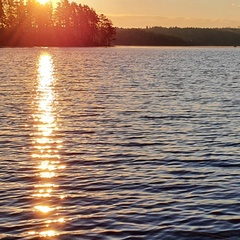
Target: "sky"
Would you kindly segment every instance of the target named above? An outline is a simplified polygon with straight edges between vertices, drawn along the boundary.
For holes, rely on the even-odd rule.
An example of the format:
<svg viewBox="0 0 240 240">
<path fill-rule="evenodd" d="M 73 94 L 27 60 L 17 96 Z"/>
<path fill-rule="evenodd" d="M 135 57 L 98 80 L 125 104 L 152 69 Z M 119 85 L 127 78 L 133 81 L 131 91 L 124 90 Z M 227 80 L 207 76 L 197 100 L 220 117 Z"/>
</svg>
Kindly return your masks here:
<svg viewBox="0 0 240 240">
<path fill-rule="evenodd" d="M 76 2 L 90 6 L 99 14 L 103 14 L 113 21 L 114 26 L 119 27 L 131 28 L 136 27 L 144 28 L 147 26 L 180 27 L 240 27 L 240 0 L 74 0 Z"/>
</svg>

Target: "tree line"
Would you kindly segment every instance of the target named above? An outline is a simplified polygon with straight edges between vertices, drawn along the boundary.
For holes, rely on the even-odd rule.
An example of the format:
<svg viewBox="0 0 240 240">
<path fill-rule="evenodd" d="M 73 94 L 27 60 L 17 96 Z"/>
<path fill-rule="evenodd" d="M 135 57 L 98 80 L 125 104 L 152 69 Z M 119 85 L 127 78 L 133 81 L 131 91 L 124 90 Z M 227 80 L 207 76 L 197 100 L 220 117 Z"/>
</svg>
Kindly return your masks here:
<svg viewBox="0 0 240 240">
<path fill-rule="evenodd" d="M 116 32 L 111 21 L 103 14 L 98 15 L 95 10 L 86 5 L 79 4 L 65 0 L 58 2 L 55 9 L 50 1 L 44 4 L 42 4 L 36 0 L 0 0 L 0 46 L 62 46 L 66 47 L 97 46 L 110 46 L 114 40 Z"/>
<path fill-rule="evenodd" d="M 116 31 L 116 39 L 115 44 L 118 45 L 124 45 L 129 46 L 127 45 L 134 46 L 185 46 L 186 42 L 182 39 L 179 37 L 160 33 L 152 31 L 149 31 L 149 29 L 145 29 L 133 28 L 129 29 L 123 28 L 117 28 Z"/>
<path fill-rule="evenodd" d="M 116 28 L 116 38 L 115 45 L 127 45 L 150 46 L 240 46 L 240 28 L 186 28 L 172 27 L 168 28 L 164 27 L 148 27 L 144 28 Z"/>
</svg>

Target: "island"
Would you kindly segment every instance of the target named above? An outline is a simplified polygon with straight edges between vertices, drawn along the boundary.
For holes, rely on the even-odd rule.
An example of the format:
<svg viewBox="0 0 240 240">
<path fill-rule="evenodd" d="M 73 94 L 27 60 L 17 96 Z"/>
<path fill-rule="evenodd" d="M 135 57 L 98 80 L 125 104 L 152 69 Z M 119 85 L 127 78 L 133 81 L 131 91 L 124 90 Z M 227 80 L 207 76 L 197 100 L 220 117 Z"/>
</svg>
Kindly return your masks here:
<svg viewBox="0 0 240 240">
<path fill-rule="evenodd" d="M 0 0 L 0 46 L 15 47 L 47 46 L 62 47 L 75 47 L 98 46 L 110 46 L 115 38 L 115 29 L 111 21 L 105 15 L 96 13 L 95 10 L 86 5 L 78 4 L 75 2 L 70 2 L 67 0 L 63 0 L 59 2 L 54 6 L 50 1 L 36 0 L 16 0 L 6 1 Z"/>
</svg>

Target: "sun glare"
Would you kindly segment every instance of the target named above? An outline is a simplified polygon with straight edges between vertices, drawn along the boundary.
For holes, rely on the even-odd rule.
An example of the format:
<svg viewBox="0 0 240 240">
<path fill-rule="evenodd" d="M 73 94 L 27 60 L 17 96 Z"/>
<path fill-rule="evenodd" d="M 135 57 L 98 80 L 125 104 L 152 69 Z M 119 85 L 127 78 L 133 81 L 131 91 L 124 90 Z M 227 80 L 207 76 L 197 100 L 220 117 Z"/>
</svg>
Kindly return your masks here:
<svg viewBox="0 0 240 240">
<path fill-rule="evenodd" d="M 49 2 L 49 0 L 38 0 L 39 3 L 43 5 Z"/>
</svg>

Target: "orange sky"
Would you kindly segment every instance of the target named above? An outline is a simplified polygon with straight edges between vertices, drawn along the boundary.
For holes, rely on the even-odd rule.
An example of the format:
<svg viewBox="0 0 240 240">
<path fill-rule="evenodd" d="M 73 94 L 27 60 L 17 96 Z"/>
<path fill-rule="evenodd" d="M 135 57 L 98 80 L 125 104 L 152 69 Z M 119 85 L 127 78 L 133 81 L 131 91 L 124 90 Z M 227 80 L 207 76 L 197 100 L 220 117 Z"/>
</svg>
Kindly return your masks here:
<svg viewBox="0 0 240 240">
<path fill-rule="evenodd" d="M 102 13 L 104 14 L 113 21 L 114 26 L 121 27 L 135 27 L 158 26 L 164 26 L 168 27 L 172 26 L 187 27 L 236 27 L 240 26 L 240 0 L 73 0 L 79 3 L 86 4 L 95 9 L 98 14 Z"/>
</svg>

